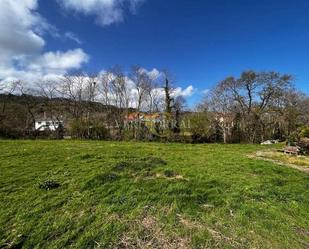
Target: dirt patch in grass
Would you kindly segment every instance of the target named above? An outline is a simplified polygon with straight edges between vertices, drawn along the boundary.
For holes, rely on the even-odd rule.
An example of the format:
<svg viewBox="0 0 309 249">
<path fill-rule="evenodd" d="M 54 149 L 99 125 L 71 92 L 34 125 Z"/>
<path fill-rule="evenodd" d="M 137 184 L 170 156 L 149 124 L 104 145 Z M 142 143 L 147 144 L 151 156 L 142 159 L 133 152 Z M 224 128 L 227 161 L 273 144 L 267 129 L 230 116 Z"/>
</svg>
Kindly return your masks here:
<svg viewBox="0 0 309 249">
<path fill-rule="evenodd" d="M 180 181 L 182 180 L 187 181 L 189 180 L 184 177 L 184 176 L 177 173 L 173 171 L 171 173 L 164 171 L 163 173 L 151 171 L 152 170 L 146 170 L 141 176 L 137 175 L 135 175 L 136 179 L 138 180 L 142 179 L 147 180 L 153 180 L 158 178 L 165 179 L 171 181 L 177 180 Z"/>
<path fill-rule="evenodd" d="M 234 239 L 230 237 L 226 236 L 223 234 L 213 229 L 208 227 L 207 230 L 214 240 L 216 241 L 215 244 L 218 248 L 224 241 L 224 244 L 228 244 L 233 248 L 241 248 L 242 246 L 243 245 Z"/>
<path fill-rule="evenodd" d="M 307 156 L 298 156 L 285 154 L 281 152 L 273 151 L 258 151 L 258 152 L 251 154 L 248 155 L 249 158 L 259 159 L 267 161 L 272 162 L 279 165 L 288 167 L 293 168 L 306 173 L 309 173 L 309 157 Z"/>
<path fill-rule="evenodd" d="M 231 248 L 240 248 L 242 244 L 235 239 L 231 237 L 225 235 L 218 231 L 213 228 L 208 227 L 197 221 L 192 220 L 184 217 L 182 215 L 178 215 L 178 219 L 180 224 L 188 229 L 193 231 L 197 231 L 206 230 L 210 235 L 215 242 L 215 243 L 219 248 L 222 243 L 222 241 L 225 245 L 227 244 L 231 246 L 233 247 Z"/>
<path fill-rule="evenodd" d="M 180 223 L 187 228 L 191 230 L 197 229 L 201 229 L 202 227 L 203 226 L 199 223 L 195 221 L 193 221 L 189 219 L 187 219 L 181 215 L 177 215 L 178 218 Z"/>
<path fill-rule="evenodd" d="M 175 234 L 171 236 L 167 236 L 165 232 L 163 231 L 164 227 L 157 219 L 150 215 L 146 215 L 140 219 L 130 224 L 128 231 L 132 231 L 124 234 L 115 248 L 132 249 L 183 249 L 190 248 L 190 240 L 185 237 L 181 237 Z"/>
</svg>

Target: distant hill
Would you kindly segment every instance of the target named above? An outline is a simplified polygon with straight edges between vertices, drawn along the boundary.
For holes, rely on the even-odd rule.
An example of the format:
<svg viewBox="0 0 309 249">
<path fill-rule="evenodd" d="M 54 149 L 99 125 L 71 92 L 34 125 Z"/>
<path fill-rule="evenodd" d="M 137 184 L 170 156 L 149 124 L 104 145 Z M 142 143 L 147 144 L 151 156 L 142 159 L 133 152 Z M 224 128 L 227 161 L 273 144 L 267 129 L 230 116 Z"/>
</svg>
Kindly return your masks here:
<svg viewBox="0 0 309 249">
<path fill-rule="evenodd" d="M 64 98 L 55 98 L 51 99 L 40 96 L 26 95 L 0 94 L 0 129 L 5 130 L 15 130 L 24 131 L 33 129 L 34 121 L 38 119 L 59 119 L 63 120 L 67 123 L 77 115 L 84 116 L 91 114 L 92 117 L 102 118 L 112 114 L 121 112 L 121 109 L 111 105 L 105 105 L 99 102 L 80 101 L 80 102 Z M 133 112 L 133 109 L 129 110 Z"/>
</svg>

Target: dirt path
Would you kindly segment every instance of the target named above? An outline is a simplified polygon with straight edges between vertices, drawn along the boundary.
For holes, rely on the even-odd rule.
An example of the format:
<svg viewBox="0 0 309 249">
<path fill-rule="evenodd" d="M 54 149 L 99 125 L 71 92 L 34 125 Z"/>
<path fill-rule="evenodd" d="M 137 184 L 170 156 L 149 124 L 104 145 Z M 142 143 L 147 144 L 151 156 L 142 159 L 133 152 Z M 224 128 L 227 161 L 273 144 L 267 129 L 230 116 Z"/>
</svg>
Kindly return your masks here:
<svg viewBox="0 0 309 249">
<path fill-rule="evenodd" d="M 250 154 L 252 155 L 246 155 L 250 158 L 252 158 L 266 161 L 275 163 L 276 164 L 287 167 L 293 168 L 306 173 L 309 173 L 309 168 L 305 166 L 301 166 L 293 164 L 282 162 L 278 160 L 268 158 L 262 157 L 264 156 L 259 156 L 255 154 L 256 155 L 252 154 L 254 155 Z"/>
</svg>

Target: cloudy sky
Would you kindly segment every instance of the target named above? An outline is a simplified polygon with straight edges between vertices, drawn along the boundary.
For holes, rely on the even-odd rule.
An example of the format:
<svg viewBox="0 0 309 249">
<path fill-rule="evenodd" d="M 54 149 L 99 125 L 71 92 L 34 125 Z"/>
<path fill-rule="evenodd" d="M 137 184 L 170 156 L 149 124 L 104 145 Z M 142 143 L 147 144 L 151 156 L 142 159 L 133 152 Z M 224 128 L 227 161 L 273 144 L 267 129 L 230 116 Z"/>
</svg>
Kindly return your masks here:
<svg viewBox="0 0 309 249">
<path fill-rule="evenodd" d="M 71 72 L 73 70 L 83 70 L 87 72 L 98 72 L 109 68 L 114 65 L 120 65 L 126 70 L 136 64 L 143 66 L 147 71 L 169 69 L 176 77 L 178 89 L 192 103 L 196 102 L 205 90 L 209 89 L 218 81 L 230 75 L 238 75 L 241 71 L 249 69 L 260 70 L 274 70 L 295 75 L 297 87 L 309 93 L 309 1 L 305 0 L 211 0 L 60 0 L 0 0 L 0 81 L 22 79 L 28 81 L 33 81 L 46 77 L 51 77 Z"/>
</svg>

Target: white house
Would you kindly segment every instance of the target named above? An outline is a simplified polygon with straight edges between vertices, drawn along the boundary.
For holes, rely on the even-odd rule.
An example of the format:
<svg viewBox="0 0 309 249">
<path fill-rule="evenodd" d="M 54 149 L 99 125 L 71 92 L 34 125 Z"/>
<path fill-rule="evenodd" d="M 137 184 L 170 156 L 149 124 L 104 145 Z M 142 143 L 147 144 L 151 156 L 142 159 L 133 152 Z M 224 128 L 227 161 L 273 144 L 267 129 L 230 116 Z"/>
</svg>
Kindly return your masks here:
<svg viewBox="0 0 309 249">
<path fill-rule="evenodd" d="M 40 131 L 55 131 L 59 126 L 61 123 L 63 126 L 63 121 L 47 120 L 36 120 L 35 123 L 35 130 Z"/>
</svg>

